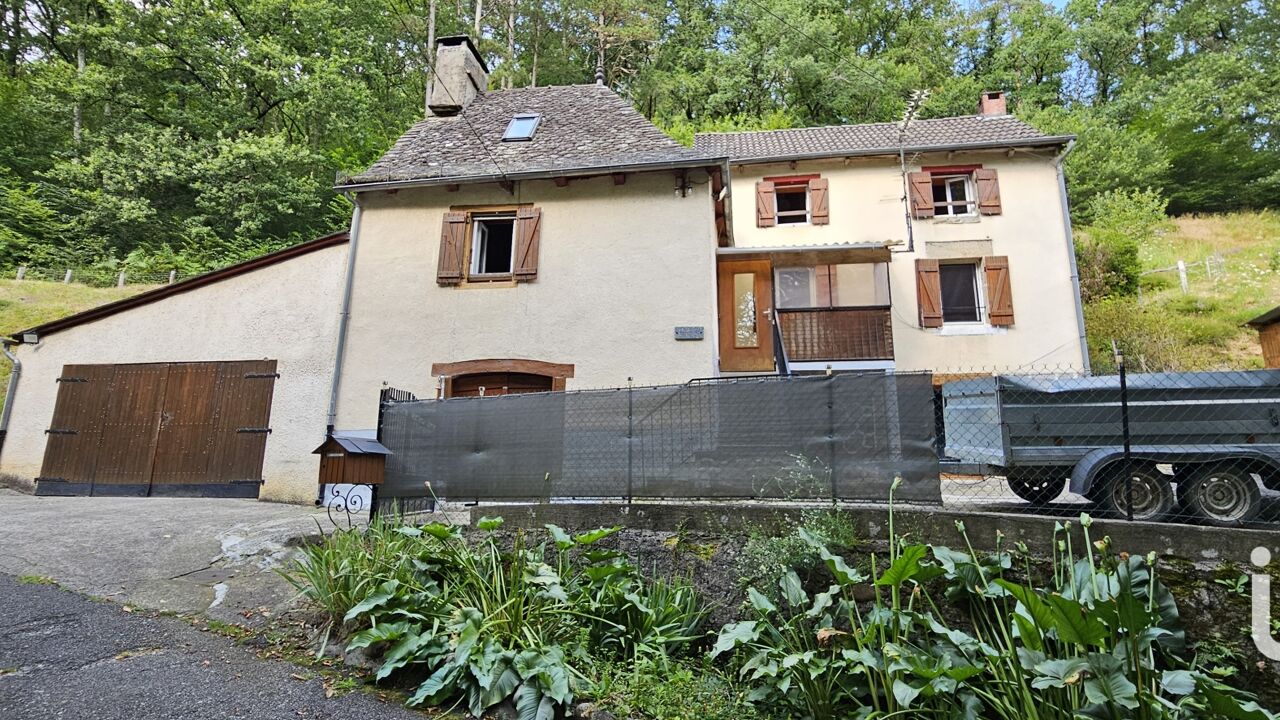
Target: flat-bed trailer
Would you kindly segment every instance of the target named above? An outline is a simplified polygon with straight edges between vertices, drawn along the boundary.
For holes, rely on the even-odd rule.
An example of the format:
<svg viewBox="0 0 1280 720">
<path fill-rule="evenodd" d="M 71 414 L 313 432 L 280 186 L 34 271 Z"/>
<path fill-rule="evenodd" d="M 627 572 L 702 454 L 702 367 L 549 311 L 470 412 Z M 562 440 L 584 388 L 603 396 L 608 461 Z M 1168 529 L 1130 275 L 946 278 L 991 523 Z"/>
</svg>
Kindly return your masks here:
<svg viewBox="0 0 1280 720">
<path fill-rule="evenodd" d="M 1162 373 L 1127 376 L 1129 459 L 1125 457 L 1120 376 L 1068 377 L 1007 375 L 952 381 L 942 386 L 945 455 L 964 462 L 980 464 L 1005 477 L 1012 493 L 1038 506 L 1056 499 L 1066 488 L 1095 502 L 1106 513 L 1124 517 L 1131 510 L 1134 519 L 1155 520 L 1168 516 L 1177 508 L 1213 525 L 1234 526 L 1253 520 L 1261 510 L 1263 489 L 1280 490 L 1280 370 Z"/>
</svg>

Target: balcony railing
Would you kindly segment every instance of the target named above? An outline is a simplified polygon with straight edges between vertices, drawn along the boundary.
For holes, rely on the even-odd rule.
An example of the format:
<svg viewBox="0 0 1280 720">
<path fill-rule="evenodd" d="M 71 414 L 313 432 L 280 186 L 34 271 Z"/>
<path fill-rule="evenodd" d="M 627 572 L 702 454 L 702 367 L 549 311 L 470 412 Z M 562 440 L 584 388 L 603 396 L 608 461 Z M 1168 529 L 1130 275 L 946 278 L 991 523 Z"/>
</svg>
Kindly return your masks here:
<svg viewBox="0 0 1280 720">
<path fill-rule="evenodd" d="M 777 314 L 787 359 L 792 362 L 823 361 L 869 361 L 894 360 L 890 306 L 863 306 L 855 307 L 778 309 Z"/>
</svg>

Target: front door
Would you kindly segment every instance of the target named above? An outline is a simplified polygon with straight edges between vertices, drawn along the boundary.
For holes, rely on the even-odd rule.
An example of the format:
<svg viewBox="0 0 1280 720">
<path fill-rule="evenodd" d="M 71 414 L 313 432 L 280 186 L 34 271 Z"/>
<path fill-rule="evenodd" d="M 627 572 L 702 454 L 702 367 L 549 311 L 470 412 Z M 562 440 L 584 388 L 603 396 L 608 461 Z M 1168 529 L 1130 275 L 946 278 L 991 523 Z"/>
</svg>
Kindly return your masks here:
<svg viewBox="0 0 1280 720">
<path fill-rule="evenodd" d="M 772 372 L 775 368 L 772 322 L 772 268 L 769 260 L 723 260 L 718 263 L 718 294 L 720 369 L 726 372 Z"/>
</svg>

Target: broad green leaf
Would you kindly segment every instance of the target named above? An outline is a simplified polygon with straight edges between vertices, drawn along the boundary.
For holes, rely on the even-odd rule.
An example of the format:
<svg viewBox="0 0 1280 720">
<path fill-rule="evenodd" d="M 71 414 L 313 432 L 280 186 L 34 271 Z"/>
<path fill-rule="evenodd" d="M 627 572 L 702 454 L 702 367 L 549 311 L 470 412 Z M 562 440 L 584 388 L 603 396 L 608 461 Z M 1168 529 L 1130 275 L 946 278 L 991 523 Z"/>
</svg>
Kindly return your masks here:
<svg viewBox="0 0 1280 720">
<path fill-rule="evenodd" d="M 833 595 L 839 591 L 838 587 L 833 586 L 826 592 L 819 593 L 815 594 L 813 604 L 805 613 L 806 617 L 816 618 L 833 605 Z"/>
<path fill-rule="evenodd" d="M 476 526 L 479 530 L 486 531 L 492 531 L 501 527 L 505 521 L 503 517 L 482 517 L 477 521 Z"/>
<path fill-rule="evenodd" d="M 905 708 L 909 707 L 911 703 L 919 695 L 921 690 L 899 679 L 894 679 L 892 687 L 892 691 L 895 699 L 900 707 Z"/>
<path fill-rule="evenodd" d="M 1105 703 L 1110 702 L 1129 709 L 1134 709 L 1138 707 L 1137 688 L 1120 670 L 1109 670 L 1104 672 L 1100 672 L 1085 681 L 1085 693 L 1088 700 L 1093 703 Z"/>
<path fill-rule="evenodd" d="M 768 614 L 776 611 L 777 607 L 769 598 L 758 591 L 753 587 L 748 587 L 748 599 L 753 608 L 762 613 Z"/>
<path fill-rule="evenodd" d="M 1089 614 L 1086 608 L 1079 603 L 1057 595 L 1051 595 L 1045 599 L 1053 611 L 1053 625 L 1064 642 L 1087 646 L 1091 645 L 1100 646 L 1108 635 L 1106 629 L 1099 620 Z"/>
<path fill-rule="evenodd" d="M 1032 682 L 1032 687 L 1039 689 L 1054 687 L 1060 688 L 1080 685 L 1087 677 L 1090 671 L 1090 663 L 1083 658 L 1060 659 L 1047 660 L 1035 665 L 1034 670 L 1038 675 Z"/>
<path fill-rule="evenodd" d="M 411 623 L 404 621 L 390 623 L 384 622 L 352 635 L 347 645 L 348 650 L 368 647 L 379 642 L 385 642 L 400 638 L 410 631 L 414 627 Z"/>
<path fill-rule="evenodd" d="M 793 608 L 799 608 L 808 604 L 808 595 L 804 590 L 801 582 L 798 576 L 794 570 L 789 570 L 779 579 L 779 585 L 788 604 Z"/>
<path fill-rule="evenodd" d="M 755 641 L 759 635 L 756 621 L 746 621 L 728 624 L 723 627 L 711 652 L 711 657 L 713 658 L 727 651 L 731 650 L 740 644 Z"/>
<path fill-rule="evenodd" d="M 620 531 L 620 525 L 608 528 L 600 528 L 587 532 L 579 534 L 574 537 L 575 542 L 581 546 L 591 545 Z"/>
<path fill-rule="evenodd" d="M 898 587 L 916 575 L 921 569 L 920 561 L 924 558 L 927 548 L 922 545 L 912 545 L 902 549 L 895 561 L 876 579 L 876 585 L 894 587 Z"/>
<path fill-rule="evenodd" d="M 384 604 L 394 597 L 399 586 L 399 580 L 392 579 L 381 584 L 376 591 L 372 592 L 345 614 L 344 621 L 349 621 L 371 610 Z"/>
<path fill-rule="evenodd" d="M 409 537 L 420 537 L 423 533 L 423 531 L 415 527 L 409 526 L 400 526 L 395 529 L 396 533 Z"/>
<path fill-rule="evenodd" d="M 461 532 L 459 527 L 438 522 L 425 524 L 420 527 L 421 531 L 438 539 L 443 540 L 459 537 Z"/>
<path fill-rule="evenodd" d="M 1164 691 L 1172 695 L 1185 696 L 1194 692 L 1196 688 L 1196 678 L 1193 672 L 1185 670 L 1164 670 L 1161 677 L 1161 686 Z"/>
<path fill-rule="evenodd" d="M 558 549 L 562 550 L 566 550 L 574 546 L 574 539 L 564 530 L 556 525 L 548 523 L 544 526 L 551 536 Z"/>
<path fill-rule="evenodd" d="M 1221 686 L 1206 679 L 1202 679 L 1199 683 L 1200 692 L 1206 700 L 1209 710 L 1213 713 L 1212 717 L 1233 720 L 1273 720 L 1274 715 L 1264 710 L 1254 701 L 1243 702 L 1232 696 Z"/>
</svg>

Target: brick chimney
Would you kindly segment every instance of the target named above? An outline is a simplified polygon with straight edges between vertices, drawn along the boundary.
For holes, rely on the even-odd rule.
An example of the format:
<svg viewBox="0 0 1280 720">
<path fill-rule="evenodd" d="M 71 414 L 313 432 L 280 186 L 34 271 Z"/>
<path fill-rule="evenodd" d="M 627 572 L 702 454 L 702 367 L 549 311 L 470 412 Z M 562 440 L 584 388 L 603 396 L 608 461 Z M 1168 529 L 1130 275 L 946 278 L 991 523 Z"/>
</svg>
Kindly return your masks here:
<svg viewBox="0 0 1280 720">
<path fill-rule="evenodd" d="M 427 106 L 432 114 L 438 116 L 456 115 L 466 108 L 476 96 L 487 89 L 488 69 L 475 46 L 467 35 L 443 37 L 437 42 L 435 64 Z"/>
<path fill-rule="evenodd" d="M 1002 116 L 1007 115 L 1007 110 L 1005 94 L 1003 91 L 986 91 L 981 93 L 978 108 L 978 114 L 984 116 Z"/>
</svg>

